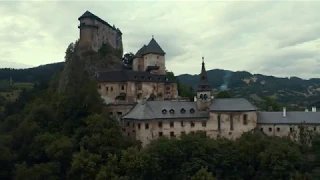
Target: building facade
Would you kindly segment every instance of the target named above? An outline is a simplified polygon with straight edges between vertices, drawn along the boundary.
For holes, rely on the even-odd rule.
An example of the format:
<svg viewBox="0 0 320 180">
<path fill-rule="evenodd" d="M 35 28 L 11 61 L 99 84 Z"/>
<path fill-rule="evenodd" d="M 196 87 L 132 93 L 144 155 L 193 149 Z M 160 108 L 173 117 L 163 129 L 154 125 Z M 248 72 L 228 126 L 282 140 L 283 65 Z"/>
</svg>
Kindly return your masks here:
<svg viewBox="0 0 320 180">
<path fill-rule="evenodd" d="M 150 100 L 136 104 L 129 112 L 122 117 L 122 130 L 124 134 L 134 139 L 141 141 L 143 146 L 147 145 L 151 141 L 160 137 L 166 137 L 171 138 L 178 137 L 184 134 L 194 133 L 198 131 L 205 132 L 210 138 L 224 137 L 230 139 L 234 139 L 238 138 L 245 132 L 257 130 L 266 135 L 273 136 L 287 136 L 295 138 L 301 122 L 311 131 L 320 131 L 320 114 L 314 107 L 312 112 L 286 112 L 286 109 L 282 112 L 259 112 L 257 108 L 244 98 L 236 98 L 216 99 L 210 94 L 211 90 L 205 68 L 204 62 L 202 62 L 199 84 L 197 90 L 197 95 L 194 102 L 155 100 Z"/>
<path fill-rule="evenodd" d="M 108 23 L 97 16 L 88 11 L 87 11 L 77 19 L 80 21 L 80 25 L 78 27 L 80 30 L 80 35 L 79 44 L 80 48 L 87 48 L 91 49 L 95 51 L 98 51 L 103 44 L 106 43 L 110 44 L 113 48 L 122 50 L 123 49 L 122 40 L 122 33 L 118 27 L 117 29 L 114 25 L 112 26 Z"/>
<path fill-rule="evenodd" d="M 166 76 L 165 65 L 165 53 L 153 37 L 149 43 L 149 44 L 138 50 L 133 60 L 133 70 L 121 69 L 111 71 L 99 72 L 96 78 L 98 91 L 107 106 L 105 110 L 108 113 L 119 117 L 129 111 L 136 103 L 140 103 L 149 100 L 169 100 L 176 99 L 178 96 L 177 83 Z"/>
</svg>

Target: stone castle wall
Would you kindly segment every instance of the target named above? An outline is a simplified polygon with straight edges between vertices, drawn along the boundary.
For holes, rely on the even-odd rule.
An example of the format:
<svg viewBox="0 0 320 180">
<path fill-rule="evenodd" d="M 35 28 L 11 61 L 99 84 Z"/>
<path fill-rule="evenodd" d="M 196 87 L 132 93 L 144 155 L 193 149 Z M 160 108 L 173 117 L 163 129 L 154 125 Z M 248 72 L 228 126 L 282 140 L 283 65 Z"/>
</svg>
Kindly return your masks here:
<svg viewBox="0 0 320 180">
<path fill-rule="evenodd" d="M 104 23 L 99 20 L 92 18 L 84 18 L 80 20 L 80 44 L 83 45 L 91 45 L 91 47 L 94 51 L 98 51 L 102 45 L 103 43 L 107 43 L 111 45 L 112 47 L 116 49 L 121 49 L 123 52 L 122 35 L 120 31 L 121 30 L 116 29 L 116 28 L 106 24 L 104 21 Z"/>
</svg>

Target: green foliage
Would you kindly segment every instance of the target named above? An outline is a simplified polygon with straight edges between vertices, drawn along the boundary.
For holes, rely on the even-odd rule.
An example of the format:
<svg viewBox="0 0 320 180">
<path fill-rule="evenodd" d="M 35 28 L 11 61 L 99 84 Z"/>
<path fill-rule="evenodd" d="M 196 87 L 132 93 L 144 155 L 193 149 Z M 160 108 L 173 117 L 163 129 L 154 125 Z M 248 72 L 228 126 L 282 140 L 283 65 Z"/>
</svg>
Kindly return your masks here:
<svg viewBox="0 0 320 180">
<path fill-rule="evenodd" d="M 128 69 L 132 69 L 133 60 L 134 58 L 134 54 L 131 52 L 124 54 L 123 59 L 122 57 L 123 62 Z"/>
<path fill-rule="evenodd" d="M 269 97 L 265 97 L 264 100 L 264 102 L 263 102 L 261 110 L 266 111 L 281 111 L 282 109 L 281 105 L 274 99 Z"/>
<path fill-rule="evenodd" d="M 212 173 L 207 172 L 207 168 L 201 168 L 195 175 L 191 177 L 191 180 L 215 180 L 215 179 L 212 174 Z"/>
<path fill-rule="evenodd" d="M 214 97 L 217 98 L 231 98 L 230 93 L 229 95 L 228 91 L 224 90 L 226 91 L 222 91 L 218 92 L 216 96 Z"/>
</svg>

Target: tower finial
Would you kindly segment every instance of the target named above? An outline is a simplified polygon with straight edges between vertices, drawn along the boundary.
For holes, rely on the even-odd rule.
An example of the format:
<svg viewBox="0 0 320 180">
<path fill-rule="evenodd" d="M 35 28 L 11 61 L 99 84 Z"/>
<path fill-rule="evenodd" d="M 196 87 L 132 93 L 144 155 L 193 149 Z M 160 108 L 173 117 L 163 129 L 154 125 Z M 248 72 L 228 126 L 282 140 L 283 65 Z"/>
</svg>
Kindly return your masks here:
<svg viewBox="0 0 320 180">
<path fill-rule="evenodd" d="M 154 38 L 154 35 L 152 35 L 152 38 Z"/>
<path fill-rule="evenodd" d="M 202 63 L 204 63 L 204 57 L 202 55 Z"/>
</svg>

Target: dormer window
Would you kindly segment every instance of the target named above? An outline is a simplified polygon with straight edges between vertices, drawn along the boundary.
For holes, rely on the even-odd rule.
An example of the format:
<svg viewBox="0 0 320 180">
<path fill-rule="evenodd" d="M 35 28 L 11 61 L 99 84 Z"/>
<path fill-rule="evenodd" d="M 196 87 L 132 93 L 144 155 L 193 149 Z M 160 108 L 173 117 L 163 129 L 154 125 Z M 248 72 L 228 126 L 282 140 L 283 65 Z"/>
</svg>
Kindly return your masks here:
<svg viewBox="0 0 320 180">
<path fill-rule="evenodd" d="M 183 114 L 185 113 L 185 109 L 183 108 L 179 111 Z"/>
<path fill-rule="evenodd" d="M 145 77 L 143 76 L 141 76 L 141 80 L 144 80 Z"/>
<path fill-rule="evenodd" d="M 151 77 L 147 77 L 149 78 L 147 79 L 151 81 Z"/>
<path fill-rule="evenodd" d="M 192 108 L 190 110 L 191 115 L 192 114 L 196 111 Z"/>
<path fill-rule="evenodd" d="M 134 79 L 137 80 L 139 78 L 136 76 L 134 76 Z"/>
<path fill-rule="evenodd" d="M 167 112 L 166 108 L 165 110 L 164 108 L 162 111 L 163 114 L 166 114 Z"/>
<path fill-rule="evenodd" d="M 172 109 L 168 112 L 170 112 L 170 114 L 174 114 L 174 110 Z"/>
</svg>

